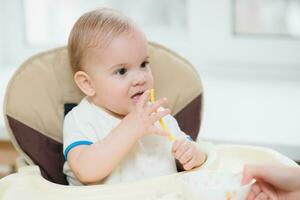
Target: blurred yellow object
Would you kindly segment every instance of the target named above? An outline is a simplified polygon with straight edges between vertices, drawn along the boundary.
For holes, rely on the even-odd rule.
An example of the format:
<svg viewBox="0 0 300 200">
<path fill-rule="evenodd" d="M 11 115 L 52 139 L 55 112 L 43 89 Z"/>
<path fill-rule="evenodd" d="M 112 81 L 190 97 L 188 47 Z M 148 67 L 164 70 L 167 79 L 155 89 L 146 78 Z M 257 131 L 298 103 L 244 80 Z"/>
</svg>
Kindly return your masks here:
<svg viewBox="0 0 300 200">
<path fill-rule="evenodd" d="M 159 120 L 160 125 L 164 131 L 166 131 L 168 133 L 168 137 L 169 141 L 174 141 L 175 138 L 174 137 L 171 133 L 168 128 L 164 122 L 162 118 Z M 153 104 L 155 100 L 154 92 L 154 89 L 151 89 L 150 92 L 150 100 Z"/>
</svg>

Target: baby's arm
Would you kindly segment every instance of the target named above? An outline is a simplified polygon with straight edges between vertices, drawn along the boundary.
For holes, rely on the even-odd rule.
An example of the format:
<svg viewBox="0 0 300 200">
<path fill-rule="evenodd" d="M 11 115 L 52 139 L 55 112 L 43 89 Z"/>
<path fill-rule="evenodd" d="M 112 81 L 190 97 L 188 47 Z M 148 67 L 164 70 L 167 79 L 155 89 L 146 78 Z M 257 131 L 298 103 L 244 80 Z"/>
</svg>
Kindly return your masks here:
<svg viewBox="0 0 300 200">
<path fill-rule="evenodd" d="M 71 150 L 68 155 L 68 162 L 70 167 L 75 175 L 79 180 L 81 182 L 85 184 L 91 184 L 99 181 L 109 175 L 122 159 L 130 150 L 135 143 L 138 139 L 138 135 L 135 133 L 130 131 L 130 127 L 123 127 L 123 121 L 113 130 L 104 138 L 100 141 L 91 145 L 87 146 L 83 145 L 76 147 Z"/>
<path fill-rule="evenodd" d="M 161 112 L 154 112 L 166 102 L 166 99 L 161 99 L 149 106 L 147 104 L 149 97 L 149 91 L 146 91 L 140 98 L 140 99 L 136 106 L 136 109 L 129 114 L 121 121 L 119 125 L 112 130 L 105 138 L 98 142 L 88 146 L 81 145 L 73 148 L 68 154 L 68 163 L 77 178 L 84 184 L 91 184 L 100 181 L 110 174 L 131 149 L 137 141 L 139 139 L 145 135 L 149 134 L 168 135 L 164 131 L 154 126 L 154 123 L 164 116 L 169 114 L 171 110 L 167 109 Z"/>
</svg>

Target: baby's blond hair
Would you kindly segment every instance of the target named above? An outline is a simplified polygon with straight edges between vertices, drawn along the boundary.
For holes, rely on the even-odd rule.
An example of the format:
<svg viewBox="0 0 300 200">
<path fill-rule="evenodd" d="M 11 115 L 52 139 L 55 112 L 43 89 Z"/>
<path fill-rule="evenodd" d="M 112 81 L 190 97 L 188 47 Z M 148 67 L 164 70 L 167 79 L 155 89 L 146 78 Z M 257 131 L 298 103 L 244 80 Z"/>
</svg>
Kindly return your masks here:
<svg viewBox="0 0 300 200">
<path fill-rule="evenodd" d="M 82 65 L 88 49 L 93 48 L 105 48 L 113 39 L 115 37 L 134 28 L 134 25 L 132 21 L 125 16 L 118 12 L 114 10 L 106 8 L 101 8 L 93 11 L 88 12 L 81 16 L 74 25 L 69 36 L 68 45 L 68 50 L 70 63 L 73 73 L 82 70 Z"/>
</svg>

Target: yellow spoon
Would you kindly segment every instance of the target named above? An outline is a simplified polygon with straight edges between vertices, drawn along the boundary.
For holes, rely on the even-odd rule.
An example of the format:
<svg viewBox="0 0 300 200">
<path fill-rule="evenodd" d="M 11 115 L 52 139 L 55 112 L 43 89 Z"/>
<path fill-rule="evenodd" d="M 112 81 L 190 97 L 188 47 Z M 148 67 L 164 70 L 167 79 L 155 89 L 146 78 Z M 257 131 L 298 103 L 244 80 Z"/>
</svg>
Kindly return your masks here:
<svg viewBox="0 0 300 200">
<path fill-rule="evenodd" d="M 159 120 L 160 125 L 164 131 L 168 133 L 168 137 L 169 141 L 174 141 L 175 138 L 174 137 L 171 133 L 168 128 L 164 122 L 162 118 Z M 154 103 L 155 99 L 154 93 L 154 89 L 151 89 L 150 92 L 150 99 L 151 103 Z"/>
</svg>

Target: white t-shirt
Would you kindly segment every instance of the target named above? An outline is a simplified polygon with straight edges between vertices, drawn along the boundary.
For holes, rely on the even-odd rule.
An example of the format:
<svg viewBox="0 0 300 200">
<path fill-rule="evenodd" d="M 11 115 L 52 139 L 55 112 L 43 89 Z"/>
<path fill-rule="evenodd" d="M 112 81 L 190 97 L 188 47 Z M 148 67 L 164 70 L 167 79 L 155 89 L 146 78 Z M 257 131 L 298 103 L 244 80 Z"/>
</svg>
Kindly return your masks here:
<svg viewBox="0 0 300 200">
<path fill-rule="evenodd" d="M 113 172 L 98 184 L 109 184 L 126 182 L 176 173 L 177 172 L 175 160 L 171 153 L 171 147 L 172 143 L 165 137 L 156 135 L 149 135 L 139 139 L 132 149 L 116 168 L 112 171 Z M 79 105 L 73 108 L 66 116 L 64 121 L 63 136 L 65 162 L 63 170 L 70 185 L 83 185 L 75 176 L 68 165 L 67 158 L 68 152 L 73 148 L 79 145 L 89 145 L 98 142 L 111 132 L 112 129 L 117 126 L 120 121 L 121 120 L 109 114 L 99 107 L 84 98 Z M 163 119 L 170 131 L 175 137 L 186 136 L 180 129 L 175 119 L 171 115 L 167 115 Z M 155 126 L 159 127 L 159 123 L 156 121 Z"/>
</svg>

